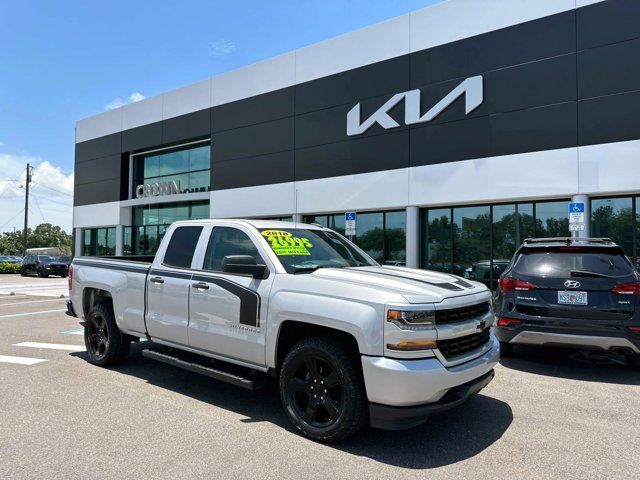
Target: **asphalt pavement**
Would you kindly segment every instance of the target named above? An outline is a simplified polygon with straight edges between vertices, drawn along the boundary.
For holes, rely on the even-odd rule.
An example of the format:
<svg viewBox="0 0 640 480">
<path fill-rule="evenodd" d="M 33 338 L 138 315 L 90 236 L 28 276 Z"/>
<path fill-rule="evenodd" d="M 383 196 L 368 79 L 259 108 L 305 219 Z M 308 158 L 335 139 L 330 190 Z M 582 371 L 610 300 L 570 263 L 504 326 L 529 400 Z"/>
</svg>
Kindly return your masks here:
<svg viewBox="0 0 640 480">
<path fill-rule="evenodd" d="M 461 406 L 431 419 L 427 424 L 407 431 L 390 432 L 368 429 L 342 444 L 325 445 L 308 440 L 295 433 L 283 412 L 274 384 L 259 392 L 251 392 L 141 357 L 143 343 L 135 344 L 127 363 L 107 370 L 87 363 L 78 320 L 64 315 L 64 299 L 22 294 L 0 296 L 0 479 L 112 479 L 119 478 L 314 479 L 319 478 L 388 479 L 539 479 L 640 478 L 640 373 L 626 368 L 621 358 L 577 352 L 518 348 L 515 358 L 503 359 L 490 386 Z"/>
</svg>

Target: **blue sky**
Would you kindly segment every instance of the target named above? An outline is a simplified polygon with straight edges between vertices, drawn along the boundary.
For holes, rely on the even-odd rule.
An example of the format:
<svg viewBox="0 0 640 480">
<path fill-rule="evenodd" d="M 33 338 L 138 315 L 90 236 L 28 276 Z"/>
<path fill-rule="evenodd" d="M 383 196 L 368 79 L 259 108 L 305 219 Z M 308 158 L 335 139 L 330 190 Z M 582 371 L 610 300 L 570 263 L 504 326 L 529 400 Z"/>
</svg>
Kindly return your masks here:
<svg viewBox="0 0 640 480">
<path fill-rule="evenodd" d="M 190 1 L 171 2 L 111 0 L 107 2 L 4 0 L 0 3 L 0 200 L 0 232 L 21 227 L 22 192 L 19 174 L 27 161 L 37 164 L 30 226 L 48 220 L 70 230 L 74 133 L 75 121 L 132 99 L 148 97 L 245 65 L 433 4 L 440 0 L 358 0 Z"/>
</svg>

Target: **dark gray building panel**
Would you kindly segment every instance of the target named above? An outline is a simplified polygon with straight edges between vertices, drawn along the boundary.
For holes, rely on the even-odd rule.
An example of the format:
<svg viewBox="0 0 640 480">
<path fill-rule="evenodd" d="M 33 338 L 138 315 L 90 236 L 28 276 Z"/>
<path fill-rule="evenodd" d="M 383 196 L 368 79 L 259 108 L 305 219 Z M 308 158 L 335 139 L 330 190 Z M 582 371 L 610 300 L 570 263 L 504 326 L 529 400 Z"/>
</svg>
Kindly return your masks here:
<svg viewBox="0 0 640 480">
<path fill-rule="evenodd" d="M 74 188 L 74 206 L 86 205 L 91 204 L 116 201 L 120 200 L 120 179 L 104 179 L 97 182 L 86 183 L 80 184 L 76 184 Z"/>
<path fill-rule="evenodd" d="M 287 151 L 270 154 L 217 162 L 212 169 L 212 190 L 220 190 L 232 188 L 289 182 L 294 181 L 294 151 Z"/>
<path fill-rule="evenodd" d="M 260 95 L 213 107 L 212 110 L 212 132 L 215 133 L 258 124 L 293 116 L 294 114 L 294 87 L 289 87 Z"/>
<path fill-rule="evenodd" d="M 578 75 L 579 80 L 578 93 L 581 99 L 626 92 L 640 89 L 640 38 L 586 50 L 578 53 Z"/>
<path fill-rule="evenodd" d="M 157 122 L 122 131 L 122 152 L 133 152 L 145 149 L 157 147 L 162 144 L 162 122 Z"/>
<path fill-rule="evenodd" d="M 579 145 L 587 145 L 634 140 L 640 139 L 640 100 L 640 91 L 608 96 L 578 101 L 579 139 Z"/>
<path fill-rule="evenodd" d="M 211 113 L 210 109 L 205 109 L 199 111 L 164 120 L 162 122 L 162 144 L 166 145 L 209 137 L 211 128 Z"/>
<path fill-rule="evenodd" d="M 569 53 L 575 51 L 575 11 L 558 14 L 443 45 L 412 54 L 411 63 L 411 86 L 427 85 L 451 79 L 466 77 L 506 67 Z"/>
<path fill-rule="evenodd" d="M 122 149 L 121 140 L 122 134 L 120 132 L 93 139 L 83 142 L 77 143 L 75 147 L 75 162 L 78 163 L 85 161 L 121 153 Z"/>
<path fill-rule="evenodd" d="M 640 37 L 640 2 L 636 0 L 606 0 L 576 10 L 577 30 L 577 45 L 579 50 L 605 45 Z"/>
</svg>

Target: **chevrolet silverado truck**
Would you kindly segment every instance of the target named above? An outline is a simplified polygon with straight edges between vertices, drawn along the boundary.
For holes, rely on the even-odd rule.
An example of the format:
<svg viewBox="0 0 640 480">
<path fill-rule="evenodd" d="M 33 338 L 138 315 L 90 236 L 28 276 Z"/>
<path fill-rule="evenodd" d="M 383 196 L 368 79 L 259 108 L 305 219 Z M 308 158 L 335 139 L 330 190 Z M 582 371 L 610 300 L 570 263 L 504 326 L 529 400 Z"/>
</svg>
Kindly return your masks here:
<svg viewBox="0 0 640 480">
<path fill-rule="evenodd" d="M 374 428 L 401 429 L 419 425 L 433 414 L 457 406 L 491 382 L 500 347 L 491 330 L 494 321 L 490 293 L 484 285 L 447 274 L 393 266 L 380 266 L 365 252 L 334 231 L 317 225 L 259 220 L 204 220 L 175 222 L 166 231 L 155 257 L 76 257 L 69 272 L 70 297 L 67 314 L 81 317 L 89 362 L 106 367 L 126 359 L 132 342 L 146 339 L 141 355 L 253 390 L 272 377 L 276 377 L 284 410 L 298 431 L 314 439 L 328 442 L 345 439 L 369 423 Z"/>
</svg>

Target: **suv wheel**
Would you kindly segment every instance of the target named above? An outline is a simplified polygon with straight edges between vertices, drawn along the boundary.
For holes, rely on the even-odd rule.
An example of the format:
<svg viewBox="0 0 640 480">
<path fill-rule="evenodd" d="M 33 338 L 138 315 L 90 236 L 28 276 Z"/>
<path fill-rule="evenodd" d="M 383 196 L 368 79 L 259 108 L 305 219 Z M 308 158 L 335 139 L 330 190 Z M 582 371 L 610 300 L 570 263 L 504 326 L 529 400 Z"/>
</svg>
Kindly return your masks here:
<svg viewBox="0 0 640 480">
<path fill-rule="evenodd" d="M 634 353 L 635 354 L 630 354 L 625 357 L 628 368 L 629 367 L 636 370 L 640 370 L 640 354 Z"/>
<path fill-rule="evenodd" d="M 38 269 L 37 272 L 37 276 L 41 278 L 45 278 L 49 276 L 47 275 L 43 269 Z"/>
<path fill-rule="evenodd" d="M 94 364 L 101 366 L 107 366 L 118 363 L 125 359 L 129 351 L 131 344 L 131 338 L 127 335 L 122 333 L 116 324 L 112 308 L 110 304 L 103 303 L 94 306 L 85 319 L 84 338 L 89 361 Z"/>
<path fill-rule="evenodd" d="M 364 426 L 367 418 L 367 404 L 365 390 L 358 356 L 344 345 L 324 337 L 313 337 L 301 341 L 288 352 L 282 365 L 279 381 L 280 394 L 285 411 L 297 429 L 307 436 L 317 440 L 330 442 L 343 440 L 354 434 Z"/>
</svg>

